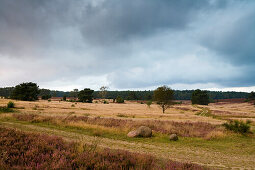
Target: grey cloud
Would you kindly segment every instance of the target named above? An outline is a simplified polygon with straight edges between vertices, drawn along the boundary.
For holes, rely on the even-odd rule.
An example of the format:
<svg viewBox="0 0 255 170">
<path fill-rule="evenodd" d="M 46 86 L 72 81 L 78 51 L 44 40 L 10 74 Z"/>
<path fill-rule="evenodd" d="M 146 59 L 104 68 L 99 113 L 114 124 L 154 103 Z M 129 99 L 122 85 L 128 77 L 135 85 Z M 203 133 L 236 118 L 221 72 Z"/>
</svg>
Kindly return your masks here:
<svg viewBox="0 0 255 170">
<path fill-rule="evenodd" d="M 251 6 L 243 12 L 243 8 L 239 7 L 238 14 L 233 9 L 233 13 L 228 12 L 223 16 L 218 16 L 223 18 L 219 20 L 217 24 L 217 21 L 213 27 L 209 30 L 203 38 L 202 45 L 218 53 L 218 54 L 222 60 L 232 63 L 236 65 L 255 65 L 255 47 L 254 49 L 255 41 L 255 12 L 254 10 L 255 6 L 255 3 L 245 4 Z"/>
<path fill-rule="evenodd" d="M 133 0 L 123 1 L 120 3 L 116 0 L 107 0 L 102 3 L 96 6 L 88 5 L 83 12 L 83 20 L 82 31 L 85 40 L 89 42 L 94 44 L 107 45 L 117 42 L 121 41 L 125 41 L 131 38 L 142 36 L 146 35 L 151 34 L 157 31 L 161 31 L 165 29 L 172 29 L 179 30 L 184 29 L 195 16 L 199 10 L 204 8 L 209 5 L 208 1 L 202 0 L 162 0 L 158 1 L 152 0 Z"/>
<path fill-rule="evenodd" d="M 0 0 L 0 37 L 1 35 L 0 44 L 0 54 L 11 56 L 29 56 L 38 55 L 46 48 L 51 47 L 52 35 L 56 31 L 62 27 L 65 27 L 74 24 L 77 20 L 78 15 L 73 7 L 77 8 L 77 6 L 73 6 L 73 3 L 77 5 L 79 1 L 75 2 L 68 1 L 54 0 Z"/>
<path fill-rule="evenodd" d="M 96 0 L 92 1 L 82 0 L 71 1 L 67 0 L 0 0 L 0 56 L 3 65 L 0 69 L 0 82 L 17 82 L 22 79 L 40 82 L 56 88 L 57 84 L 64 86 L 66 82 L 71 88 L 76 82 L 80 88 L 91 82 L 99 82 L 102 77 L 106 83 L 118 89 L 125 88 L 136 88 L 151 87 L 164 84 L 219 84 L 225 86 L 234 86 L 255 85 L 253 73 L 254 73 L 255 53 L 253 46 L 255 41 L 255 22 L 254 5 L 251 1 L 213 0 L 127 0 L 123 1 L 111 0 Z M 6 69 L 9 74 L 5 75 Z"/>
</svg>

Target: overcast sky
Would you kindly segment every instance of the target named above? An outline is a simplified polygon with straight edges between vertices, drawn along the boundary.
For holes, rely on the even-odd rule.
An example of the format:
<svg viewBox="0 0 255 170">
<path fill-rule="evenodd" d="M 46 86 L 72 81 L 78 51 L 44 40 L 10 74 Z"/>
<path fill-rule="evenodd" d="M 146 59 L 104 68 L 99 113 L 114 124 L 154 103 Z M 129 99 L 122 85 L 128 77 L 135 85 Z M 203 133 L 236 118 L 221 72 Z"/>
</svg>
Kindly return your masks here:
<svg viewBox="0 0 255 170">
<path fill-rule="evenodd" d="M 175 89 L 194 89 L 198 88 L 214 90 L 225 90 L 248 91 L 255 90 L 255 0 L 249 0 L 109 0 L 0 0 L 0 87 L 11 86 L 30 81 L 35 82 L 42 88 L 47 88 L 67 91 L 76 88 L 81 89 L 88 87 L 97 90 L 101 85 L 109 86 L 111 90 L 138 89 L 152 89 L 161 85 L 167 85 Z"/>
</svg>

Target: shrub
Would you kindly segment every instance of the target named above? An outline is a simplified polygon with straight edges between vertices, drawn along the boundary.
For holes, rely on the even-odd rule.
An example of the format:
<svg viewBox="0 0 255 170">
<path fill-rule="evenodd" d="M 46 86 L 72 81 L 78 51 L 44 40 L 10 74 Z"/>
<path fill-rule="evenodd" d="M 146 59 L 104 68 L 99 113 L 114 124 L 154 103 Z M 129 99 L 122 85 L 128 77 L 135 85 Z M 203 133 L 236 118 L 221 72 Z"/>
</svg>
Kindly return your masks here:
<svg viewBox="0 0 255 170">
<path fill-rule="evenodd" d="M 119 103 L 124 103 L 124 99 L 122 97 L 118 96 L 116 99 L 116 102 Z"/>
<path fill-rule="evenodd" d="M 103 104 L 108 104 L 110 103 L 106 100 L 103 100 Z"/>
<path fill-rule="evenodd" d="M 233 132 L 238 133 L 245 134 L 251 132 L 250 129 L 250 123 L 251 123 L 250 121 L 246 121 L 246 123 L 242 121 L 234 120 L 235 121 L 231 120 L 230 122 L 226 123 L 223 124 L 224 127 L 228 130 L 235 131 Z"/>
<path fill-rule="evenodd" d="M 41 98 L 43 100 L 47 100 L 51 98 L 51 95 L 49 94 L 45 95 L 42 95 Z"/>
<path fill-rule="evenodd" d="M 14 108 L 15 106 L 15 104 L 11 101 L 9 101 L 7 105 L 7 108 Z"/>
<path fill-rule="evenodd" d="M 15 111 L 11 108 L 5 107 L 0 107 L 0 113 L 6 113 L 13 112 Z"/>
<path fill-rule="evenodd" d="M 146 103 L 149 108 L 152 103 L 152 101 L 147 101 Z"/>
</svg>

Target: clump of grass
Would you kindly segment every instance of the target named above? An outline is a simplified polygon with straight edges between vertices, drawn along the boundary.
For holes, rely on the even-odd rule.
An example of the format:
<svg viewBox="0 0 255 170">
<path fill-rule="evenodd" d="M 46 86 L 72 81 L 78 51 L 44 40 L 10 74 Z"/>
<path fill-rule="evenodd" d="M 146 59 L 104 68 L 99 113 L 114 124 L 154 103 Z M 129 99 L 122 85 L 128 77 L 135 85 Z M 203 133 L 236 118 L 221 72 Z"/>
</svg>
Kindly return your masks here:
<svg viewBox="0 0 255 170">
<path fill-rule="evenodd" d="M 7 108 L 15 108 L 15 106 L 14 102 L 10 101 L 9 101 L 7 105 Z"/>
<path fill-rule="evenodd" d="M 33 110 L 37 110 L 39 107 L 40 106 L 36 105 L 33 107 Z"/>
<path fill-rule="evenodd" d="M 82 115 L 86 116 L 90 116 L 90 113 L 85 113 Z"/>
<path fill-rule="evenodd" d="M 250 129 L 251 127 L 250 125 L 251 121 L 247 121 L 245 122 L 237 120 L 231 120 L 228 122 L 223 124 L 224 127 L 228 130 L 232 131 L 236 133 L 247 134 L 247 133 L 251 133 Z"/>
<path fill-rule="evenodd" d="M 73 105 L 72 103 L 71 107 L 75 107 L 74 103 Z"/>
<path fill-rule="evenodd" d="M 225 137 L 226 136 L 223 131 L 213 131 L 209 133 L 204 137 L 204 139 L 209 140 L 219 139 Z"/>
<path fill-rule="evenodd" d="M 0 107 L 0 113 L 8 113 L 13 112 L 15 111 L 11 108 L 5 107 Z"/>
<path fill-rule="evenodd" d="M 93 132 L 93 136 L 98 136 L 98 137 L 103 135 L 103 132 L 99 130 L 94 130 Z"/>
<path fill-rule="evenodd" d="M 121 117 L 128 118 L 130 116 L 123 114 L 119 113 L 118 112 L 117 117 Z"/>
</svg>

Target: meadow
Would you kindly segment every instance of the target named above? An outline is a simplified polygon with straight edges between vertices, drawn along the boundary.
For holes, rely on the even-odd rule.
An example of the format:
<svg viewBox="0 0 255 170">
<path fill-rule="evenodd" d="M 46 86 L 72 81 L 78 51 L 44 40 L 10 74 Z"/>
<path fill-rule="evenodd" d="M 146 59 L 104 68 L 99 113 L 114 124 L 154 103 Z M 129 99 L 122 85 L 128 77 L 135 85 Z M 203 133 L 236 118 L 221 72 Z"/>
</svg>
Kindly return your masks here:
<svg viewBox="0 0 255 170">
<path fill-rule="evenodd" d="M 255 108 L 253 103 L 243 102 L 225 102 L 211 103 L 207 106 L 197 105 L 192 105 L 189 101 L 185 101 L 179 104 L 174 105 L 163 114 L 161 109 L 156 104 L 152 104 L 149 108 L 144 102 L 131 101 L 127 101 L 123 104 L 112 103 L 104 104 L 99 101 L 95 101 L 92 103 L 86 103 L 62 101 L 52 101 L 42 100 L 33 102 L 19 101 L 12 100 L 15 104 L 15 108 L 8 110 L 4 109 L 0 110 L 1 151 L 0 156 L 0 166 L 7 169 L 24 167 L 28 168 L 35 167 L 39 169 L 49 168 L 50 167 L 72 169 L 72 168 L 131 169 L 227 169 L 231 168 L 244 169 L 255 169 L 255 134 Z M 251 121 L 251 132 L 247 134 L 235 133 L 225 129 L 222 125 L 230 120 Z M 126 136 L 128 132 L 140 126 L 147 126 L 152 129 L 153 135 L 151 138 L 131 138 Z M 169 141 L 169 135 L 175 133 L 179 136 L 179 141 Z M 5 107 L 10 100 L 4 99 L 0 99 L 0 107 Z M 54 157 L 54 160 L 49 158 Z"/>
</svg>

